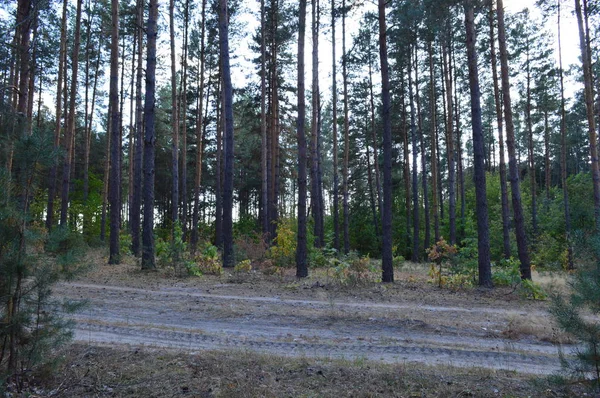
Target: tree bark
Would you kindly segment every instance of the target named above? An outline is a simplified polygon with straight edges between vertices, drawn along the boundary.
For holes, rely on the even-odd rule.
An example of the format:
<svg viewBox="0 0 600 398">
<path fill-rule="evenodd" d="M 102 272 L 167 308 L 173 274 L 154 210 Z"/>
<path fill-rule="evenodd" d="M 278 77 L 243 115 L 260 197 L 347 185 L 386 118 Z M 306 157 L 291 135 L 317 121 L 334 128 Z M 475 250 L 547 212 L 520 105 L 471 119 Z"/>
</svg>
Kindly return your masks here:
<svg viewBox="0 0 600 398">
<path fill-rule="evenodd" d="M 225 164 L 223 198 L 223 267 L 234 267 L 235 261 L 233 247 L 233 178 L 234 156 L 233 101 L 233 91 L 231 79 L 229 56 L 228 15 L 227 0 L 220 0 L 219 7 L 220 11 L 219 16 L 219 30 L 220 52 L 222 65 L 222 69 L 224 101 L 224 150 Z"/>
<path fill-rule="evenodd" d="M 420 224 L 419 219 L 419 206 L 418 183 L 418 155 L 417 140 L 416 123 L 415 118 L 416 116 L 414 100 L 413 82 L 412 77 L 412 45 L 409 46 L 408 75 L 410 114 L 410 126 L 411 134 L 412 156 L 412 188 L 413 226 L 412 249 L 412 255 L 411 260 L 414 262 L 419 262 L 419 229 Z"/>
<path fill-rule="evenodd" d="M 54 151 L 58 150 L 60 142 L 61 119 L 62 107 L 63 69 L 67 66 L 65 65 L 66 47 L 67 0 L 63 0 L 63 8 L 61 22 L 61 32 L 57 82 L 54 141 Z M 54 225 L 54 201 L 56 193 L 56 189 L 58 169 L 58 162 L 54 161 L 51 168 L 49 176 L 48 199 L 46 221 L 46 227 L 48 231 L 51 231 Z"/>
<path fill-rule="evenodd" d="M 561 153 L 560 157 L 561 173 L 561 182 L 563 193 L 563 207 L 565 222 L 565 234 L 567 246 L 567 268 L 570 270 L 574 269 L 572 244 L 571 243 L 571 221 L 567 180 L 567 172 L 566 159 L 567 155 L 566 136 L 566 114 L 565 107 L 564 84 L 564 74 L 562 60 L 561 27 L 561 13 L 560 0 L 557 0 L 557 14 L 558 40 L 559 62 L 560 93 L 561 97 L 560 104 L 560 131 Z"/>
<path fill-rule="evenodd" d="M 312 0 L 312 37 L 313 41 L 312 52 L 312 111 L 311 134 L 311 205 L 314 224 L 314 243 L 315 247 L 321 247 L 324 240 L 321 234 L 323 222 L 318 180 L 319 168 L 319 155 L 318 151 L 319 131 L 319 98 L 320 94 L 319 90 L 319 75 L 318 71 L 319 65 L 318 51 L 319 43 L 318 39 L 319 29 L 319 0 Z"/>
<path fill-rule="evenodd" d="M 143 26 L 144 4 L 143 0 L 137 0 L 137 17 L 136 21 L 137 27 L 136 31 L 138 40 L 138 54 L 136 76 L 136 108 L 134 132 L 134 143 L 135 147 L 134 154 L 134 162 L 133 169 L 134 177 L 132 201 L 130 219 L 132 234 L 132 252 L 136 257 L 140 257 L 141 253 L 141 238 L 140 234 L 141 220 L 142 188 L 143 136 L 143 107 L 142 102 L 143 50 Z"/>
<path fill-rule="evenodd" d="M 431 97 L 430 101 L 431 111 L 431 140 L 432 190 L 432 207 L 434 223 L 434 234 L 435 242 L 440 241 L 440 234 L 439 223 L 440 217 L 438 203 L 438 169 L 436 127 L 437 112 L 436 101 L 437 97 L 435 87 L 435 74 L 433 58 L 433 54 L 432 41 L 428 41 L 429 72 L 430 76 L 430 93 Z"/>
<path fill-rule="evenodd" d="M 510 93 L 509 71 L 508 64 L 508 54 L 506 46 L 503 0 L 497 0 L 498 36 L 500 54 L 502 87 L 507 140 L 506 140 L 509 158 L 509 167 L 515 231 L 519 255 L 521 279 L 531 279 L 531 269 L 527 244 L 521 198 L 519 175 L 516 154 L 514 131 Z"/>
<path fill-rule="evenodd" d="M 199 58 L 199 72 L 198 79 L 199 83 L 198 94 L 198 100 L 196 124 L 196 167 L 195 174 L 194 195 L 193 222 L 191 241 L 191 250 L 194 254 L 197 249 L 198 239 L 200 196 L 200 188 L 202 173 L 203 141 L 203 130 L 202 126 L 204 122 L 202 115 L 203 110 L 204 84 L 205 58 L 205 38 L 206 16 L 206 0 L 202 0 L 201 23 L 201 37 L 200 35 L 201 46 Z"/>
<path fill-rule="evenodd" d="M 490 46 L 492 70 L 492 76 L 494 91 L 495 108 L 497 121 L 499 149 L 499 168 L 501 191 L 502 216 L 503 234 L 503 252 L 506 259 L 511 258 L 510 235 L 510 220 L 506 172 L 506 167 L 504 146 L 502 108 L 498 78 L 495 44 L 493 9 L 493 3 L 490 3 L 489 17 L 490 35 Z"/>
<path fill-rule="evenodd" d="M 306 207 L 307 185 L 306 155 L 305 120 L 305 91 L 304 74 L 305 70 L 304 61 L 305 30 L 306 20 L 306 0 L 299 0 L 299 30 L 297 58 L 298 64 L 298 73 L 297 77 L 298 95 L 297 137 L 298 153 L 298 202 L 297 211 L 298 225 L 296 255 L 296 277 L 303 278 L 308 276 L 307 257 L 307 242 Z"/>
<path fill-rule="evenodd" d="M 120 150 L 121 132 L 119 128 L 121 116 L 118 105 L 119 95 L 118 83 L 119 55 L 119 0 L 111 0 L 112 27 L 111 32 L 111 48 L 109 106 L 111 110 L 111 163 L 109 180 L 110 222 L 110 254 L 108 264 L 120 264 L 120 258 L 119 235 L 120 229 L 120 210 L 121 206 L 120 199 Z"/>
<path fill-rule="evenodd" d="M 144 137 L 143 172 L 144 176 L 143 187 L 143 221 L 142 244 L 142 261 L 141 266 L 142 270 L 152 270 L 156 269 L 154 250 L 154 194 L 155 172 L 155 114 L 156 110 L 155 101 L 155 95 L 156 81 L 155 77 L 156 65 L 156 48 L 157 32 L 158 0 L 149 0 L 149 14 L 146 28 L 147 38 L 147 50 L 144 113 Z"/>
<path fill-rule="evenodd" d="M 446 140 L 448 163 L 448 186 L 449 208 L 449 244 L 453 246 L 456 242 L 456 183 L 455 160 L 453 125 L 453 105 L 451 60 L 449 59 L 448 48 L 450 45 L 450 40 L 448 37 L 448 43 L 442 45 L 443 65 L 443 69 L 445 84 L 446 104 L 447 108 L 446 113 Z"/>
<path fill-rule="evenodd" d="M 338 143 L 337 130 L 338 126 L 337 115 L 337 73 L 336 48 L 335 19 L 336 15 L 335 0 L 331 0 L 331 14 L 332 36 L 332 115 L 333 163 L 333 213 L 334 235 L 334 248 L 338 254 L 340 250 L 339 217 L 339 188 L 338 165 Z"/>
<path fill-rule="evenodd" d="M 348 185 L 349 163 L 349 134 L 348 81 L 347 64 L 346 41 L 346 16 L 347 12 L 346 7 L 346 0 L 343 0 L 342 35 L 342 56 L 344 103 L 344 153 L 343 176 L 343 221 L 344 243 L 344 253 L 348 254 L 350 250 L 349 227 L 349 190 Z"/>
<path fill-rule="evenodd" d="M 78 0 L 77 3 L 74 38 L 74 43 L 72 61 L 72 80 L 70 90 L 70 98 L 66 132 L 65 135 L 65 143 L 66 151 L 63 172 L 61 203 L 60 225 L 66 227 L 67 223 L 69 196 L 72 157 L 73 147 L 72 143 L 75 130 L 75 111 L 77 88 L 78 65 L 80 42 L 81 16 L 82 0 Z"/>
<path fill-rule="evenodd" d="M 476 197 L 477 229 L 478 233 L 478 281 L 480 286 L 493 287 L 491 271 L 488 214 L 486 191 L 485 158 L 484 140 L 481 113 L 479 80 L 477 67 L 476 34 L 474 18 L 474 9 L 472 0 L 467 0 L 464 6 L 466 34 L 467 59 L 468 63 L 471 104 L 471 117 L 473 136 L 474 174 Z"/>
<path fill-rule="evenodd" d="M 392 246 L 392 147 L 390 107 L 391 109 L 390 91 L 389 72 L 386 37 L 387 33 L 385 15 L 385 0 L 379 0 L 378 5 L 379 35 L 379 47 L 381 68 L 382 84 L 382 104 L 383 138 L 384 166 L 382 227 L 383 231 L 382 262 L 382 282 L 389 283 L 394 281 Z"/>
<path fill-rule="evenodd" d="M 171 72 L 171 101 L 172 109 L 171 118 L 172 140 L 172 192 L 171 215 L 174 229 L 175 224 L 179 219 L 179 131 L 178 109 L 177 90 L 176 58 L 174 24 L 174 0 L 170 0 L 169 7 L 170 40 Z"/>
<path fill-rule="evenodd" d="M 261 0 L 261 198 L 260 202 L 261 208 L 261 222 L 263 238 L 268 240 L 269 232 L 269 224 L 270 220 L 268 212 L 268 169 L 267 160 L 268 152 L 267 147 L 268 143 L 267 136 L 266 105 L 267 94 L 266 87 L 266 19 L 265 0 Z"/>
<path fill-rule="evenodd" d="M 587 35 L 584 26 L 584 17 L 587 26 L 587 12 L 585 16 L 582 13 L 581 0 L 575 0 L 575 9 L 578 25 L 582 63 L 584 78 L 584 90 L 586 107 L 586 111 L 588 122 L 588 132 L 590 144 L 591 168 L 593 181 L 594 203 L 596 230 L 600 232 L 600 172 L 598 159 L 597 142 L 597 138 L 595 128 L 595 121 L 593 101 L 593 80 L 590 59 L 590 52 L 589 41 L 586 39 Z"/>
</svg>

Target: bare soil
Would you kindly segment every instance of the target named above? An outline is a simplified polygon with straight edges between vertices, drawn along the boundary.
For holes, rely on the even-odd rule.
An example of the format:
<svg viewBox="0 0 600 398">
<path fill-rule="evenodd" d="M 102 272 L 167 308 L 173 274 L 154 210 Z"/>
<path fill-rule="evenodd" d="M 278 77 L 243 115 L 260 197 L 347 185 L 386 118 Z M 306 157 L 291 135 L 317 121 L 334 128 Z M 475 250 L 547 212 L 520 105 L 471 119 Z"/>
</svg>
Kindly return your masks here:
<svg viewBox="0 0 600 398">
<path fill-rule="evenodd" d="M 555 330 L 547 312 L 547 303 L 525 300 L 508 288 L 488 290 L 468 289 L 455 291 L 439 288 L 427 283 L 424 269 L 415 268 L 397 272 L 397 282 L 393 284 L 366 282 L 353 286 L 342 285 L 324 271 L 313 271 L 310 278 L 298 282 L 291 271 L 270 277 L 259 271 L 197 278 L 177 278 L 169 271 L 141 272 L 134 260 L 118 266 L 99 265 L 75 281 L 59 285 L 55 290 L 59 297 L 87 301 L 85 309 L 73 316 L 77 322 L 75 330 L 76 350 L 69 352 L 67 361 L 91 369 L 89 362 L 98 355 L 98 363 L 110 362 L 122 355 L 119 367 L 128 362 L 133 369 L 141 356 L 158 367 L 149 369 L 156 377 L 162 378 L 171 365 L 194 378 L 211 367 L 193 363 L 208 358 L 235 369 L 234 375 L 227 375 L 192 392 L 191 381 L 183 381 L 188 388 L 174 393 L 152 395 L 228 396 L 330 396 L 327 389 L 334 383 L 338 392 L 353 391 L 353 378 L 363 379 L 375 387 L 345 396 L 447 396 L 459 394 L 462 387 L 470 396 L 522 396 L 528 396 L 555 396 L 562 394 L 551 388 L 535 386 L 528 382 L 532 376 L 543 377 L 560 371 L 556 343 L 562 341 L 567 354 L 574 348 L 565 337 Z M 114 396 L 153 396 L 140 393 L 143 384 L 134 374 L 135 383 L 124 383 L 132 391 L 120 389 L 115 395 L 114 378 L 105 371 L 100 379 L 113 379 L 110 389 Z M 281 379 L 302 378 L 303 387 L 290 393 L 274 387 Z M 91 389 L 90 396 L 104 396 L 103 386 L 81 382 Z M 389 389 L 369 379 L 391 379 Z M 450 390 L 434 387 L 448 377 Z M 66 389 L 73 396 L 89 396 L 84 392 Z M 491 385 L 487 380 L 497 378 L 506 381 Z M 68 377 L 86 379 L 89 375 L 79 374 Z M 324 381 L 322 385 L 308 383 L 312 379 Z M 422 390 L 413 383 L 425 383 Z"/>
</svg>

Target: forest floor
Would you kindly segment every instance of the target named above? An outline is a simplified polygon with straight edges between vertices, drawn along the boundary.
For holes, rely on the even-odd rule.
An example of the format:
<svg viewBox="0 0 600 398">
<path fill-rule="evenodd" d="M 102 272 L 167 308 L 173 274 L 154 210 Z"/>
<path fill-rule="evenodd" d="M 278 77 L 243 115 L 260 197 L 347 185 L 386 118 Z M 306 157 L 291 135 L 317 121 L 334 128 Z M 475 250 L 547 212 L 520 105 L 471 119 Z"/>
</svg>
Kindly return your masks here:
<svg viewBox="0 0 600 398">
<path fill-rule="evenodd" d="M 64 354 L 66 364 L 54 382 L 55 395 L 73 396 L 402 396 L 568 396 L 582 386 L 550 384 L 548 376 L 559 372 L 558 343 L 568 353 L 575 348 L 569 338 L 554 328 L 547 310 L 548 302 L 525 300 L 509 288 L 448 290 L 429 284 L 425 267 L 408 265 L 397 271 L 395 284 L 367 283 L 349 286 L 338 283 L 323 270 L 313 270 L 306 280 L 297 281 L 292 270 L 276 275 L 266 275 L 259 271 L 213 276 L 177 278 L 172 271 L 142 272 L 132 258 L 118 266 L 97 265 L 74 281 L 59 285 L 55 290 L 58 297 L 86 301 L 85 308 L 71 317 L 76 320 L 75 343 Z M 564 281 L 542 278 L 550 289 L 560 289 Z M 99 257 L 92 262 L 102 264 L 103 259 Z"/>
</svg>

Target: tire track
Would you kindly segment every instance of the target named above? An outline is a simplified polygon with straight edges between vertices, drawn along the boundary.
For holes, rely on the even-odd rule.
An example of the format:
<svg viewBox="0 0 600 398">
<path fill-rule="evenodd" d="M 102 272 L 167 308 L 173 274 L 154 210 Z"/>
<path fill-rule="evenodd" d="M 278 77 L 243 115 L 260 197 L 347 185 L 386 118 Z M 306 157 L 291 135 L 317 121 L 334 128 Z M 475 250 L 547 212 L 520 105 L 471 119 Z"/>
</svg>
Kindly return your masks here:
<svg viewBox="0 0 600 398">
<path fill-rule="evenodd" d="M 515 341 L 500 338 L 477 336 L 469 329 L 460 330 L 451 335 L 443 330 L 415 330 L 400 326 L 402 318 L 362 321 L 351 318 L 347 321 L 342 317 L 352 315 L 350 310 L 341 312 L 341 321 L 329 322 L 332 304 L 326 301 L 281 299 L 273 297 L 255 297 L 214 295 L 185 289 L 169 290 L 149 290 L 112 286 L 73 283 L 61 285 L 60 296 L 71 298 L 88 298 L 90 308 L 72 317 L 76 321 L 75 340 L 92 344 L 125 344 L 195 351 L 210 350 L 237 350 L 257 352 L 281 356 L 341 358 L 351 360 L 363 359 L 393 363 L 417 362 L 432 365 L 446 365 L 510 370 L 535 374 L 552 374 L 560 369 L 555 347 L 546 343 Z M 336 302 L 335 306 L 363 312 L 392 311 L 417 308 L 426 311 L 436 311 L 459 317 L 467 312 L 485 317 L 490 314 L 483 308 L 467 309 L 456 307 L 423 308 L 414 303 L 386 304 L 378 303 Z M 228 311 L 232 312 L 228 317 L 220 319 L 214 315 Z M 506 310 L 496 309 L 496 313 L 513 313 Z M 303 316 L 294 317 L 301 309 Z M 313 316 L 307 319 L 305 312 Z"/>
</svg>

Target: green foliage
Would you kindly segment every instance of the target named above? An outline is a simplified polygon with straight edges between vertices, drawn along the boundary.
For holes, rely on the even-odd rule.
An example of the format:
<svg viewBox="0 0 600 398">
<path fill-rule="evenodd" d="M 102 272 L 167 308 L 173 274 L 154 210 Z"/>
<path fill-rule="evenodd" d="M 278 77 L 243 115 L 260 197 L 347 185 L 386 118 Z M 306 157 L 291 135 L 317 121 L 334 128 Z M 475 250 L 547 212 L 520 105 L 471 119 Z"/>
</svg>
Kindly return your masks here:
<svg viewBox="0 0 600 398">
<path fill-rule="evenodd" d="M 155 249 L 159 265 L 165 267 L 171 267 L 182 276 L 184 270 L 188 270 L 188 262 L 186 250 L 187 250 L 187 245 L 183 238 L 183 234 L 181 226 L 178 221 L 174 226 L 172 235 L 170 241 L 168 242 L 160 238 L 156 239 Z"/>
<path fill-rule="evenodd" d="M 330 263 L 332 274 L 327 273 L 338 283 L 345 285 L 354 286 L 374 281 L 373 275 L 378 275 L 379 270 L 376 264 L 373 264 L 368 256 L 359 256 L 357 252 L 352 252 L 347 255 L 340 258 L 330 258 L 329 264 Z"/>
<path fill-rule="evenodd" d="M 431 279 L 437 283 L 440 288 L 447 283 L 448 277 L 443 272 L 443 266 L 449 267 L 457 252 L 456 247 L 447 243 L 442 237 L 440 240 L 431 247 L 427 249 L 428 259 L 432 262 L 431 265 L 429 275 Z"/>
<path fill-rule="evenodd" d="M 595 250 L 595 261 L 591 264 L 582 264 L 570 281 L 571 292 L 566 298 L 555 293 L 552 297 L 551 313 L 561 329 L 571 334 L 581 343 L 578 347 L 576 354 L 578 363 L 571 363 L 561 356 L 563 366 L 568 370 L 584 378 L 593 377 L 596 387 L 600 382 L 600 324 L 598 317 L 600 310 L 600 237 L 596 236 L 592 243 Z M 595 316 L 590 318 L 589 313 Z"/>
<path fill-rule="evenodd" d="M 32 220 L 29 204 L 36 195 L 41 168 L 50 166 L 55 154 L 48 139 L 35 130 L 32 135 L 14 141 L 14 163 L 12 173 L 0 167 L 0 182 L 3 188 L 0 192 L 0 277 L 0 393 L 5 389 L 19 392 L 27 381 L 29 373 L 38 366 L 48 363 L 51 351 L 71 338 L 71 322 L 64 320 L 60 314 L 74 310 L 74 305 L 59 302 L 52 297 L 52 286 L 61 279 L 73 275 L 77 269 L 83 249 L 83 241 L 80 234 L 58 227 L 48 236 L 45 230 Z"/>
<path fill-rule="evenodd" d="M 244 260 L 235 265 L 234 270 L 235 273 L 247 273 L 251 271 L 252 269 L 251 261 L 249 260 Z"/>
<path fill-rule="evenodd" d="M 131 235 L 127 232 L 123 231 L 122 230 L 119 236 L 120 254 L 123 255 L 127 254 L 131 254 L 132 239 Z"/>
<path fill-rule="evenodd" d="M 190 275 L 199 276 L 204 274 L 211 275 L 221 275 L 223 270 L 219 251 L 216 246 L 206 243 L 203 249 L 195 257 L 193 261 L 187 262 L 187 270 Z"/>
<path fill-rule="evenodd" d="M 274 245 L 269 250 L 268 256 L 273 260 L 276 266 L 283 267 L 293 267 L 295 263 L 296 241 L 296 234 L 294 230 L 294 220 L 289 218 L 285 219 L 283 218 L 278 221 L 277 230 L 277 235 L 274 241 Z"/>
<path fill-rule="evenodd" d="M 540 285 L 531 280 L 525 280 L 521 278 L 520 267 L 519 261 L 513 258 L 501 260 L 496 267 L 493 268 L 492 279 L 495 286 L 509 286 L 518 291 L 519 295 L 524 298 L 535 300 L 545 300 L 547 295 Z"/>
</svg>

